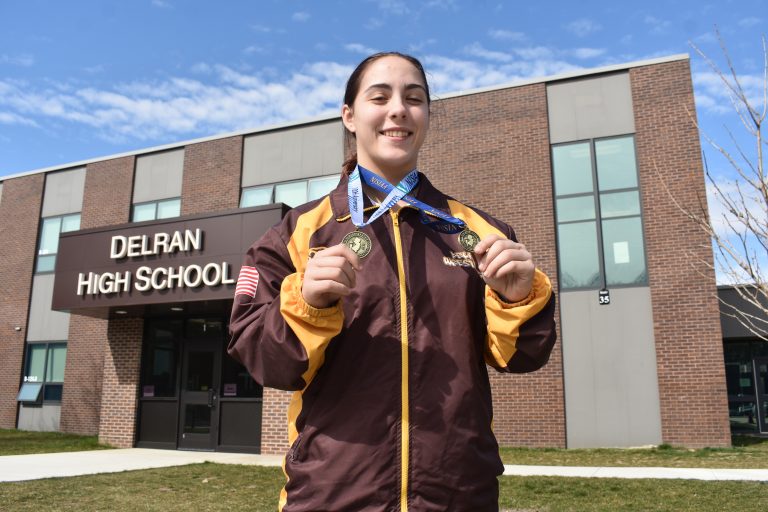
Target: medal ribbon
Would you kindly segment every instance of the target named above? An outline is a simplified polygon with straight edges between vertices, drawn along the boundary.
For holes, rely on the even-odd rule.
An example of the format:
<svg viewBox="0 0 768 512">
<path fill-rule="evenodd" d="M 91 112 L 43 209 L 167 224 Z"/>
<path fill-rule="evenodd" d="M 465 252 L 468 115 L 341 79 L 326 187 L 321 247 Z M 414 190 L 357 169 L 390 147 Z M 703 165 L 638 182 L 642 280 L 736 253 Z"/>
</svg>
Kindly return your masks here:
<svg viewBox="0 0 768 512">
<path fill-rule="evenodd" d="M 398 185 L 394 186 L 381 177 L 359 165 L 358 165 L 350 177 L 348 189 L 349 195 L 350 210 L 353 222 L 356 226 L 361 227 L 370 223 L 401 200 L 418 209 L 422 223 L 437 231 L 450 234 L 459 232 L 466 228 L 466 224 L 460 219 L 453 217 L 438 209 L 423 203 L 409 194 L 418 183 L 418 170 L 411 171 Z M 356 214 L 362 224 L 363 219 L 362 204 L 362 194 L 361 177 L 363 183 L 374 189 L 387 194 L 386 198 L 368 222 L 361 225 L 356 219 Z M 353 196 L 359 197 L 358 202 L 353 210 Z M 432 216 L 438 219 L 430 218 Z"/>
<path fill-rule="evenodd" d="M 407 174 L 396 187 L 377 175 L 358 165 L 349 177 L 348 186 L 348 198 L 351 217 L 353 224 L 358 228 L 365 227 L 373 222 L 404 198 L 419 182 L 418 172 L 414 170 Z M 362 180 L 368 185 L 388 194 L 368 221 L 364 221 L 363 208 L 363 199 Z"/>
</svg>

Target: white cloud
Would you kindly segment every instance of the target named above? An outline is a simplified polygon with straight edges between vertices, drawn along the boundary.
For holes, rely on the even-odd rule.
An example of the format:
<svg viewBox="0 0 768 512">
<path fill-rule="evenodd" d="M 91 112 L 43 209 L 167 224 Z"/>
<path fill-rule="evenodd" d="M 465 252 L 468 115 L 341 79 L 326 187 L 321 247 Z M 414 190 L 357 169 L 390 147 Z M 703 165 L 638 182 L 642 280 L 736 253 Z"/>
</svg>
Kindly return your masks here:
<svg viewBox="0 0 768 512">
<path fill-rule="evenodd" d="M 250 28 L 256 32 L 261 33 L 268 33 L 272 32 L 272 28 L 264 25 L 256 24 L 252 24 L 251 23 Z"/>
<path fill-rule="evenodd" d="M 268 47 L 264 46 L 255 45 L 251 45 L 243 49 L 243 53 L 248 55 L 259 54 L 268 54 Z"/>
<path fill-rule="evenodd" d="M 169 1 L 165 0 L 152 0 L 152 5 L 159 8 L 170 8 L 173 6 L 172 5 Z"/>
<path fill-rule="evenodd" d="M 716 73 L 712 71 L 694 72 L 692 76 L 694 87 L 696 104 L 709 112 L 719 114 L 735 114 L 731 101 L 731 93 Z M 763 98 L 763 76 L 759 74 L 750 74 L 738 73 L 739 81 L 748 99 L 755 108 L 761 109 Z"/>
<path fill-rule="evenodd" d="M 425 7 L 430 8 L 438 8 L 455 10 L 459 8 L 458 7 L 455 0 L 430 0 L 426 3 Z"/>
<path fill-rule="evenodd" d="M 364 27 L 368 30 L 375 30 L 384 26 L 384 21 L 379 18 L 369 18 L 367 22 L 365 23 Z"/>
<path fill-rule="evenodd" d="M 344 49 L 351 52 L 361 54 L 367 56 L 377 52 L 377 50 L 363 45 L 358 43 L 352 43 L 344 45 Z"/>
<path fill-rule="evenodd" d="M 0 57 L 0 64 L 8 64 L 20 66 L 25 67 L 29 67 L 35 64 L 35 60 L 33 56 L 25 54 L 13 56 L 5 54 L 1 54 Z"/>
<path fill-rule="evenodd" d="M 762 23 L 762 19 L 757 17 L 751 16 L 742 19 L 738 21 L 738 24 L 743 27 L 748 28 L 758 25 Z"/>
<path fill-rule="evenodd" d="M 601 55 L 605 54 L 606 50 L 601 48 L 576 48 L 568 51 L 568 53 L 578 59 L 589 59 L 601 56 Z"/>
<path fill-rule="evenodd" d="M 541 46 L 535 46 L 537 47 L 516 48 L 514 51 L 517 55 L 524 59 L 529 60 L 542 60 L 549 59 L 553 58 L 554 52 L 553 50 L 547 47 Z"/>
<path fill-rule="evenodd" d="M 54 121 L 63 121 L 94 128 L 99 137 L 108 140 L 154 140 L 223 132 L 337 112 L 343 92 L 343 86 L 352 68 L 332 62 L 322 62 L 309 65 L 281 79 L 271 80 L 257 74 L 245 74 L 225 66 L 209 65 L 211 80 L 207 83 L 185 77 L 175 77 L 163 81 L 122 84 L 108 90 L 89 87 L 65 93 L 51 89 L 36 90 L 0 80 L 0 107 L 3 113 L 2 122 L 20 124 L 34 122 L 44 125 Z"/>
<path fill-rule="evenodd" d="M 489 50 L 483 47 L 477 41 L 463 48 L 462 52 L 467 55 L 478 57 L 487 60 L 499 62 L 509 62 L 512 60 L 512 56 L 507 53 Z"/>
<path fill-rule="evenodd" d="M 14 113 L 0 111 L 0 124 L 16 125 L 39 126 L 35 122 L 31 120 Z"/>
<path fill-rule="evenodd" d="M 379 9 L 390 15 L 396 15 L 398 16 L 407 14 L 411 12 L 404 1 L 400 0 L 369 0 L 377 5 Z"/>
<path fill-rule="evenodd" d="M 492 29 L 488 31 L 488 36 L 496 40 L 507 41 L 515 41 L 517 42 L 525 40 L 525 34 L 521 32 L 518 32 L 500 29 Z"/>
<path fill-rule="evenodd" d="M 643 21 L 651 28 L 651 33 L 655 34 L 659 34 L 664 32 L 670 27 L 671 23 L 669 20 L 663 20 L 650 15 L 646 15 Z"/>
<path fill-rule="evenodd" d="M 310 15 L 308 12 L 304 11 L 299 11 L 292 14 L 292 20 L 298 22 L 305 22 L 309 20 L 310 19 Z"/>
<path fill-rule="evenodd" d="M 337 62 L 326 61 L 311 63 L 293 71 L 264 68 L 257 71 L 250 71 L 199 61 L 183 73 L 161 79 L 148 79 L 119 83 L 108 87 L 69 82 L 65 88 L 53 83 L 32 84 L 9 79 L 0 79 L 0 111 L 2 124 L 24 124 L 41 127 L 56 123 L 61 126 L 86 127 L 97 136 L 109 141 L 142 141 L 175 140 L 250 128 L 338 112 L 345 83 L 353 67 Z M 433 91 L 443 93 L 508 83 L 527 78 L 547 76 L 577 69 L 572 52 L 545 47 L 516 48 L 504 53 L 486 49 L 478 43 L 468 46 L 466 58 L 454 58 L 428 52 L 423 58 Z M 375 50 L 358 43 L 349 43 L 344 47 L 348 52 L 370 54 Z"/>
<path fill-rule="evenodd" d="M 541 77 L 578 69 L 579 67 L 555 58 L 533 59 L 528 60 L 522 59 L 504 63 L 486 63 L 452 58 L 436 55 L 428 55 L 423 59 L 430 81 L 431 88 L 438 94 L 495 85 L 503 84 L 535 77 Z"/>
<path fill-rule="evenodd" d="M 586 18 L 582 18 L 569 23 L 564 27 L 570 32 L 579 37 L 584 37 L 602 29 L 602 26 L 597 22 Z"/>
</svg>

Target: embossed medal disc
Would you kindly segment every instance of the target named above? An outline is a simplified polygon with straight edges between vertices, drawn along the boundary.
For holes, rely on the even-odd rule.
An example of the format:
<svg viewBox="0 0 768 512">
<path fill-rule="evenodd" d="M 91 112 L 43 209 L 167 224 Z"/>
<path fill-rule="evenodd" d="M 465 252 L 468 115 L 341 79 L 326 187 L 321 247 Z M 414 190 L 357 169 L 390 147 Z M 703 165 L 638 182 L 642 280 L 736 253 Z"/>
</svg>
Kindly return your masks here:
<svg viewBox="0 0 768 512">
<path fill-rule="evenodd" d="M 365 258 L 370 253 L 372 246 L 372 242 L 368 235 L 360 231 L 354 231 L 349 233 L 343 238 L 342 243 L 348 247 L 354 252 L 355 252 L 360 259 Z"/>
<path fill-rule="evenodd" d="M 477 233 L 469 229 L 465 229 L 459 234 L 458 239 L 460 244 L 465 250 L 469 252 L 473 252 L 476 245 L 480 242 L 480 238 Z"/>
</svg>

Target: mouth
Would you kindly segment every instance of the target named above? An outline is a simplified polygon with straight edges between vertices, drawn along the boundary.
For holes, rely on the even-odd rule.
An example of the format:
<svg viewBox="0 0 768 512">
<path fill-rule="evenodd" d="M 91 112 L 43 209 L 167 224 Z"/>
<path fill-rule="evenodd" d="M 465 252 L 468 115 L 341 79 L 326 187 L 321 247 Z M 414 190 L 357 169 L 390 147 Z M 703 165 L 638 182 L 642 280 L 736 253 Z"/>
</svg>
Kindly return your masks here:
<svg viewBox="0 0 768 512">
<path fill-rule="evenodd" d="M 399 130 L 384 130 L 379 133 L 387 137 L 395 138 L 399 139 L 403 139 L 407 137 L 413 133 L 411 131 L 403 130 L 397 129 Z"/>
</svg>

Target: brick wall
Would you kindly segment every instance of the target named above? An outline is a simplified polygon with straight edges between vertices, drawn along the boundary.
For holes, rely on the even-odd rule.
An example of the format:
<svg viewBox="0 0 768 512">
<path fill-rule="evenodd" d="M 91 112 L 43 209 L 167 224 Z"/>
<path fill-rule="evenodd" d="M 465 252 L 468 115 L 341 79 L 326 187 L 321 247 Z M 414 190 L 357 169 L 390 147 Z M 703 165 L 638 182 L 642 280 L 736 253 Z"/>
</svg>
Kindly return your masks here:
<svg viewBox="0 0 768 512">
<path fill-rule="evenodd" d="M 287 425 L 288 415 L 288 408 L 292 394 L 292 392 L 273 389 L 271 388 L 264 388 L 262 411 L 261 454 L 285 454 L 289 448 L 288 439 L 288 429 Z"/>
<path fill-rule="evenodd" d="M 670 193 L 685 207 L 697 209 L 702 199 L 707 204 L 697 129 L 689 115 L 695 115 L 689 61 L 678 61 L 663 64 L 630 69 L 634 108 L 637 151 L 643 208 L 647 258 L 653 310 L 663 437 L 664 442 L 689 446 L 729 446 L 730 439 L 722 341 L 714 273 L 706 266 L 713 264 L 709 238 L 673 204 Z"/>
<path fill-rule="evenodd" d="M 508 223 L 515 229 L 517 237 L 533 254 L 536 265 L 548 275 L 557 289 L 556 249 L 545 84 L 535 84 L 449 99 L 434 103 L 430 132 L 420 157 L 419 166 L 439 189 Z M 517 375 L 499 374 L 490 368 L 494 405 L 494 430 L 501 445 L 548 446 L 565 446 L 565 424 L 562 352 L 558 341 L 548 364 L 536 373 Z"/>
<path fill-rule="evenodd" d="M 123 448 L 134 447 L 141 352 L 143 333 L 143 318 L 128 318 L 110 320 L 107 336 L 107 344 L 103 360 L 103 383 L 101 401 L 101 415 L 98 433 L 100 442 Z"/>
<path fill-rule="evenodd" d="M 102 375 L 104 350 L 107 342 L 108 320 L 72 314 L 70 320 L 64 390 L 62 404 L 60 430 L 64 432 L 93 435 L 98 434 L 102 391 Z M 135 157 L 130 156 L 89 164 L 87 168 L 81 216 L 81 229 L 125 223 L 129 221 L 131 203 L 133 174 Z"/>
<path fill-rule="evenodd" d="M 186 146 L 185 151 L 182 190 L 182 215 L 219 211 L 238 207 L 240 190 L 243 144 L 243 136 L 236 136 Z"/>
<path fill-rule="evenodd" d="M 44 174 L 37 174 L 4 181 L 0 206 L 0 236 L 3 246 L 0 262 L 0 303 L 2 310 L 0 321 L 0 428 L 16 428 L 17 398 L 22 370 L 24 345 L 27 329 L 27 321 L 33 271 L 44 182 Z"/>
</svg>

